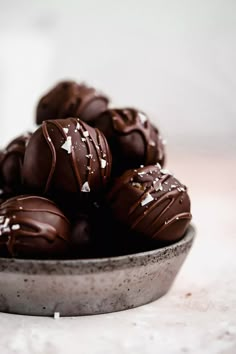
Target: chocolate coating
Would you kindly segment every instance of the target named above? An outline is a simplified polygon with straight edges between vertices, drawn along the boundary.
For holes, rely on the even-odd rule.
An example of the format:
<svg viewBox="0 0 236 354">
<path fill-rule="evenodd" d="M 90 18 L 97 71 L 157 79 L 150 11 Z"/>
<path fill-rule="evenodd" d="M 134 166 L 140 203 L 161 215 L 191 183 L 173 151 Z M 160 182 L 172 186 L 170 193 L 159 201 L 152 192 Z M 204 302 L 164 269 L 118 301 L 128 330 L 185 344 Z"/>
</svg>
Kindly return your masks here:
<svg viewBox="0 0 236 354">
<path fill-rule="evenodd" d="M 109 193 L 108 198 L 113 214 L 116 219 L 129 227 L 129 229 L 139 233 L 148 239 L 164 242 L 171 242 L 180 239 L 184 234 L 191 220 L 190 207 L 190 201 L 186 187 L 182 184 L 166 170 L 162 170 L 158 165 L 153 166 L 148 166 L 135 170 L 130 170 L 125 173 L 117 180 Z"/>
<path fill-rule="evenodd" d="M 96 121 L 93 122 L 93 125 L 103 132 L 107 139 L 113 156 L 113 175 L 121 175 L 125 170 L 140 167 L 140 165 L 149 165 L 159 163 L 163 166 L 165 158 L 163 141 L 158 131 L 154 125 L 152 125 L 147 117 L 143 112 L 128 108 L 126 109 L 114 109 L 103 112 Z"/>
<path fill-rule="evenodd" d="M 39 129 L 32 136 L 26 150 L 23 168 L 23 178 L 25 187 L 32 191 L 52 196 L 56 201 L 58 196 L 64 202 L 75 200 L 79 203 L 80 197 L 91 196 L 99 194 L 104 190 L 109 179 L 111 168 L 111 154 L 106 139 L 102 133 L 76 118 L 70 118 L 66 119 L 45 121 Z"/>
<path fill-rule="evenodd" d="M 21 135 L 10 142 L 7 146 L 5 150 L 0 153 L 0 177 L 2 189 L 8 194 L 12 194 L 17 193 L 21 191 L 22 181 L 22 169 L 25 151 L 27 145 L 32 134 L 28 132 L 22 135 Z"/>
<path fill-rule="evenodd" d="M 78 117 L 83 120 L 87 122 L 95 119 L 102 111 L 106 110 L 108 105 L 109 99 L 102 94 L 98 93 L 94 88 L 86 86 L 85 84 L 78 84 L 73 81 L 65 81 L 58 84 L 54 87 L 44 96 L 40 100 L 37 107 L 36 118 L 37 124 L 41 124 L 44 120 L 65 118 L 72 117 Z"/>
<path fill-rule="evenodd" d="M 13 257 L 24 258 L 55 258 L 60 257 L 64 258 L 69 251 L 70 245 L 70 224 L 67 219 L 53 202 L 45 198 L 34 196 L 20 196 L 9 199 L 0 206 L 0 254 L 4 255 L 8 254 Z"/>
</svg>

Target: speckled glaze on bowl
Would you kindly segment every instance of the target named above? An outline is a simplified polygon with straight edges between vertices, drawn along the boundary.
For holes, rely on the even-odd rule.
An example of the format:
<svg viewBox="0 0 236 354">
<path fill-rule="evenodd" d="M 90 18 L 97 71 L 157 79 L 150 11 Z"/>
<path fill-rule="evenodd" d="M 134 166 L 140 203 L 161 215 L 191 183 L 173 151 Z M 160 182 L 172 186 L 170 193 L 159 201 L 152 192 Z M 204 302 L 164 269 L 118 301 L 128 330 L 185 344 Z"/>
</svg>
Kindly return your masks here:
<svg viewBox="0 0 236 354">
<path fill-rule="evenodd" d="M 161 297 L 168 291 L 174 280 L 192 245 L 195 233 L 194 227 L 190 226 L 184 238 L 170 246 L 146 252 L 119 257 L 81 260 L 69 260 L 57 261 L 8 259 L 0 258 L 0 312 L 29 315 L 48 316 L 53 316 L 55 312 L 59 312 L 61 316 L 69 316 L 88 315 L 112 312 L 133 308 L 153 301 Z"/>
</svg>

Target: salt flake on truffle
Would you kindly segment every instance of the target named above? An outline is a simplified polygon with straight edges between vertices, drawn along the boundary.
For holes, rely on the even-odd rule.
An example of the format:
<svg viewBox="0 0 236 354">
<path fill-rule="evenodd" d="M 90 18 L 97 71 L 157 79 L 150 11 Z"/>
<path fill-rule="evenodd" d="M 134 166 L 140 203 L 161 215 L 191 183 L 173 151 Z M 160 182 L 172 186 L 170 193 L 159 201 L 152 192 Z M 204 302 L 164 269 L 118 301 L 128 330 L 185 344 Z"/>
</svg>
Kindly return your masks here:
<svg viewBox="0 0 236 354">
<path fill-rule="evenodd" d="M 161 192 L 163 190 L 163 186 L 162 186 L 161 182 L 158 181 L 158 179 L 153 181 L 153 186 L 156 191 L 160 190 Z"/>
<path fill-rule="evenodd" d="M 159 171 L 163 174 L 166 175 L 169 174 L 167 175 L 172 175 L 172 174 L 169 170 L 165 169 L 161 169 L 161 171 Z"/>
<path fill-rule="evenodd" d="M 107 163 L 107 161 L 103 159 L 100 159 L 101 163 L 101 167 L 102 169 L 106 167 Z"/>
<path fill-rule="evenodd" d="M 63 131 L 67 134 L 69 130 L 69 128 L 63 128 Z"/>
<path fill-rule="evenodd" d="M 147 118 L 145 114 L 141 112 L 139 112 L 138 115 L 142 124 L 144 124 L 147 120 Z"/>
<path fill-rule="evenodd" d="M 88 137 L 89 136 L 89 132 L 88 131 L 84 131 L 83 134 L 84 137 Z"/>
<path fill-rule="evenodd" d="M 72 145 L 71 136 L 68 136 L 66 140 L 62 146 L 60 147 L 63 149 L 67 151 L 69 155 L 72 151 Z"/>
<path fill-rule="evenodd" d="M 19 224 L 15 224 L 11 226 L 11 228 L 13 231 L 18 230 L 20 229 L 20 225 Z"/>
<path fill-rule="evenodd" d="M 90 192 L 90 187 L 88 182 L 86 181 L 83 185 L 81 189 L 81 192 Z"/>
<path fill-rule="evenodd" d="M 154 200 L 154 199 L 150 193 L 147 193 L 145 199 L 144 198 L 141 202 L 141 206 L 144 206 Z"/>
</svg>

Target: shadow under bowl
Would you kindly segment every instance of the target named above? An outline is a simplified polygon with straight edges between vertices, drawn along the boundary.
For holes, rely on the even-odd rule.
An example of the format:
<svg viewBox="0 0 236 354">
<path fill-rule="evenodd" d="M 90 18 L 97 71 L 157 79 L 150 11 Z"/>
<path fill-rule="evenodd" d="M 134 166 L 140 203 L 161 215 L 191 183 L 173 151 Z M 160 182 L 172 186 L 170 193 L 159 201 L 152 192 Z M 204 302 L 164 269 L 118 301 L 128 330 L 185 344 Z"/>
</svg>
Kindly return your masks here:
<svg viewBox="0 0 236 354">
<path fill-rule="evenodd" d="M 196 230 L 190 225 L 185 235 L 180 241 L 168 246 L 150 251 L 117 257 L 75 260 L 32 260 L 0 258 L 0 312 L 28 315 L 45 316 L 53 316 L 55 312 L 59 312 L 61 316 L 74 316 L 107 313 L 133 308 L 154 301 L 168 292 L 192 245 Z"/>
</svg>

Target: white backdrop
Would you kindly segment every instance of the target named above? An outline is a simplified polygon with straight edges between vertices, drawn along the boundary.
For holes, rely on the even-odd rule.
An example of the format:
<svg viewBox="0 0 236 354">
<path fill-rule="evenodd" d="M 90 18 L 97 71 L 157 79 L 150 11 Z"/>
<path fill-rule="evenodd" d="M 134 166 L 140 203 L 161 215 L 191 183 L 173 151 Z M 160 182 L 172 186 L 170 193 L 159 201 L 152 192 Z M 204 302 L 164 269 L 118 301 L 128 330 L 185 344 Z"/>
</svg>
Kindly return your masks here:
<svg viewBox="0 0 236 354">
<path fill-rule="evenodd" d="M 172 148 L 199 147 L 203 150 L 218 148 L 228 150 L 236 147 L 236 69 L 236 0 L 201 0 L 197 1 L 185 0 L 180 1 L 172 0 L 121 0 L 117 1 L 107 0 L 60 1 L 0 0 L 0 145 L 4 145 L 9 139 L 20 132 L 32 127 L 35 106 L 40 95 L 61 78 L 70 78 L 87 81 L 111 95 L 115 105 L 129 105 L 139 107 L 150 114 L 151 118 L 157 123 Z"/>
</svg>

